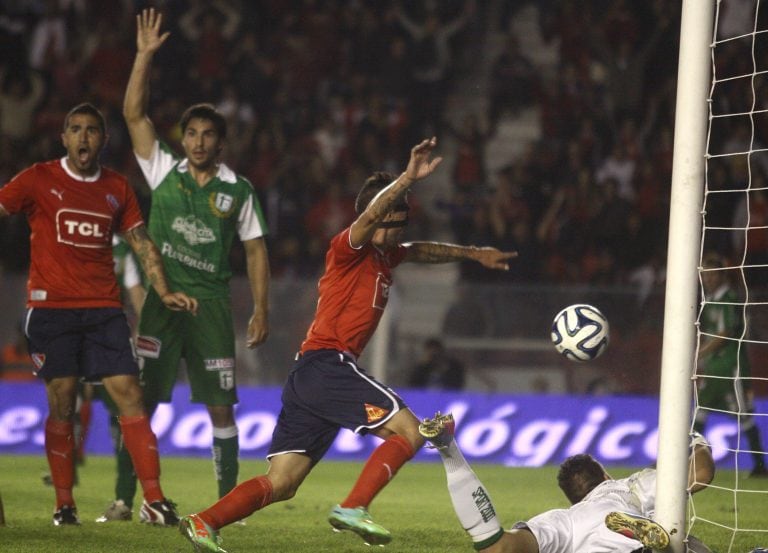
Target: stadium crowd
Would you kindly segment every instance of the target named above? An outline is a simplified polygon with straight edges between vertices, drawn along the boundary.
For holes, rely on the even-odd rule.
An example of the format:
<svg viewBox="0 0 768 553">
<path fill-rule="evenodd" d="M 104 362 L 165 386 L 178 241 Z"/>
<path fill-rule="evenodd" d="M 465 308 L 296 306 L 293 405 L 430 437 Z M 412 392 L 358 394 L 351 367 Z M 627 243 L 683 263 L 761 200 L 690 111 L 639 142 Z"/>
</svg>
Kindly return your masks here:
<svg viewBox="0 0 768 553">
<path fill-rule="evenodd" d="M 231 128 L 225 162 L 250 179 L 264 204 L 270 232 L 270 252 L 273 275 L 317 276 L 330 234 L 352 219 L 355 192 L 366 173 L 399 168 L 410 143 L 434 133 L 454 150 L 444 153 L 453 167 L 440 202 L 413 206 L 414 231 L 419 234 L 443 213 L 457 242 L 483 243 L 520 251 L 520 260 L 508 274 L 475 271 L 468 263 L 461 275 L 467 280 L 602 284 L 653 283 L 665 258 L 669 190 L 671 178 L 679 6 L 673 3 L 617 1 L 479 2 L 472 0 L 402 2 L 168 0 L 154 3 L 167 14 L 173 37 L 156 62 L 162 69 L 153 77 L 151 115 L 161 138 L 178 145 L 180 107 L 199 101 L 213 101 L 226 116 Z M 0 183 L 31 163 L 59 155 L 61 147 L 53 137 L 66 108 L 80 101 L 91 100 L 103 110 L 111 127 L 104 163 L 129 176 L 146 210 L 150 197 L 134 159 L 120 110 L 131 63 L 135 15 L 146 1 L 47 0 L 29 3 L 4 0 L 0 28 Z M 499 170 L 488 171 L 485 149 L 503 121 L 531 109 L 537 110 L 541 137 Z M 470 72 L 493 34 L 504 35 L 505 46 L 490 63 L 490 77 L 473 88 L 488 107 L 483 113 L 461 112 L 455 85 Z M 511 29 L 519 11 L 531 5 L 538 11 L 539 35 L 556 54 L 554 71 L 539 66 Z M 0 231 L 0 261 L 7 270 L 24 270 L 28 263 L 25 221 L 11 218 Z M 715 166 L 713 179 L 727 188 L 744 176 L 739 156 Z M 726 119 L 716 149 L 739 151 L 746 137 L 738 126 Z M 724 65 L 737 75 L 750 60 L 729 56 L 725 45 Z M 743 210 L 734 194 L 722 214 L 726 223 Z M 733 108 L 744 103 L 737 86 L 720 97 Z M 766 143 L 768 126 L 756 126 L 756 141 Z M 752 179 L 765 177 L 765 167 L 754 163 Z M 750 204 L 768 217 L 768 201 Z M 242 250 L 235 250 L 235 267 L 244 268 Z M 754 236 L 757 245 L 768 237 Z"/>
</svg>

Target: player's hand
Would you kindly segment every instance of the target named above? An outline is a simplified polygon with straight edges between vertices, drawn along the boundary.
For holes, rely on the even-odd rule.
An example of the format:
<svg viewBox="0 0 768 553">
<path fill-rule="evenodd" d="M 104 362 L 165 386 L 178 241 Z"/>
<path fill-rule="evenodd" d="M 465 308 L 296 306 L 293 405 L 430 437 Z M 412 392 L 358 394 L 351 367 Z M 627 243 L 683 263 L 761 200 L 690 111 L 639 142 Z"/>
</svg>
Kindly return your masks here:
<svg viewBox="0 0 768 553">
<path fill-rule="evenodd" d="M 262 311 L 256 311 L 250 318 L 247 332 L 246 345 L 248 348 L 252 349 L 261 344 L 267 339 L 269 332 L 268 319 L 266 314 Z"/>
<path fill-rule="evenodd" d="M 163 295 L 161 299 L 166 308 L 175 311 L 188 311 L 195 315 L 196 315 L 198 307 L 198 303 L 196 299 L 188 296 L 182 292 L 170 292 Z"/>
<path fill-rule="evenodd" d="M 510 252 L 504 252 L 492 247 L 482 247 L 474 250 L 473 255 L 474 259 L 489 269 L 503 270 L 505 271 L 509 270 L 508 260 L 515 258 L 519 255 L 516 251 Z"/>
<path fill-rule="evenodd" d="M 171 32 L 160 33 L 160 29 L 162 21 L 162 14 L 156 11 L 152 8 L 142 10 L 140 14 L 136 16 L 137 22 L 137 51 L 140 53 L 146 53 L 151 54 L 157 51 L 169 36 Z"/>
<path fill-rule="evenodd" d="M 437 143 L 436 138 L 432 137 L 423 141 L 419 144 L 412 148 L 409 162 L 405 172 L 406 177 L 414 181 L 422 179 L 430 175 L 443 159 L 442 157 L 437 157 L 431 160 L 429 159 Z"/>
</svg>

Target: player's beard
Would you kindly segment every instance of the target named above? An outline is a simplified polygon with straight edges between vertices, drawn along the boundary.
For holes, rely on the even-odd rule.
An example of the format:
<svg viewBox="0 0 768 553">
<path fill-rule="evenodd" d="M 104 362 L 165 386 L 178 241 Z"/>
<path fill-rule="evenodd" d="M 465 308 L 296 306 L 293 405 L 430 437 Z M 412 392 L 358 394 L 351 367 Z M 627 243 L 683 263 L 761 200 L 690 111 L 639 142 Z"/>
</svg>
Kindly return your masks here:
<svg viewBox="0 0 768 553">
<path fill-rule="evenodd" d="M 210 172 L 217 166 L 217 155 L 211 155 L 207 152 L 202 156 L 196 156 L 193 151 L 189 153 L 191 154 L 187 156 L 189 163 L 197 172 Z"/>
</svg>

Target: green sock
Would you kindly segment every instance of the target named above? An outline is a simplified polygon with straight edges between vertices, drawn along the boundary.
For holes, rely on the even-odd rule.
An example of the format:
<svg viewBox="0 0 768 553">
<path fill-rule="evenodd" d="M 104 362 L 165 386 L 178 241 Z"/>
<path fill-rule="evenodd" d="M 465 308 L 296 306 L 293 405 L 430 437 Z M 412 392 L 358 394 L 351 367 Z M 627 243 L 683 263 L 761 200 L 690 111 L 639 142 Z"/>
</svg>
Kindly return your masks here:
<svg viewBox="0 0 768 553">
<path fill-rule="evenodd" d="M 238 431 L 236 426 L 232 426 L 227 428 L 214 428 L 212 449 L 215 473 L 218 485 L 219 498 L 223 497 L 236 486 L 238 477 L 239 467 L 239 463 L 238 459 L 239 453 Z"/>
</svg>

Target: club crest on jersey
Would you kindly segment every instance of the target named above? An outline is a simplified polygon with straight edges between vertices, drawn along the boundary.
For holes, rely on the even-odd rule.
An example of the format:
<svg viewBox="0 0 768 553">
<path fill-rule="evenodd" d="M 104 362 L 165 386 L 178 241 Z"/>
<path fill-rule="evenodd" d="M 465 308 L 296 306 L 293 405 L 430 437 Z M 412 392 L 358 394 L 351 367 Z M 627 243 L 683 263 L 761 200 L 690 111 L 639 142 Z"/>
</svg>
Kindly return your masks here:
<svg viewBox="0 0 768 553">
<path fill-rule="evenodd" d="M 368 423 L 372 423 L 380 420 L 388 414 L 389 410 L 373 405 L 366 403 L 364 405 L 366 413 Z"/>
<path fill-rule="evenodd" d="M 118 210 L 120 206 L 119 202 L 116 197 L 112 194 L 107 194 L 106 196 L 106 200 L 113 212 Z"/>
<path fill-rule="evenodd" d="M 378 272 L 372 305 L 374 309 L 384 310 L 387 304 L 388 299 L 392 282 L 386 275 Z"/>
<path fill-rule="evenodd" d="M 234 212 L 235 200 L 233 196 L 220 192 L 210 194 L 209 199 L 209 204 L 214 215 L 221 218 L 228 217 Z"/>
<path fill-rule="evenodd" d="M 41 353 L 31 353 L 30 356 L 33 363 L 38 370 L 40 370 L 43 368 L 46 358 L 45 354 Z"/>
<path fill-rule="evenodd" d="M 204 222 L 193 215 L 188 215 L 187 217 L 177 216 L 173 222 L 171 228 L 178 233 L 182 234 L 187 243 L 193 246 L 201 244 L 205 244 L 215 242 L 216 238 L 213 230 L 206 226 Z"/>
<path fill-rule="evenodd" d="M 57 238 L 58 242 L 78 247 L 91 248 L 102 248 L 111 247 L 112 237 L 111 226 L 113 217 L 96 212 L 68 209 L 62 209 L 57 212 L 56 219 Z"/>
</svg>

